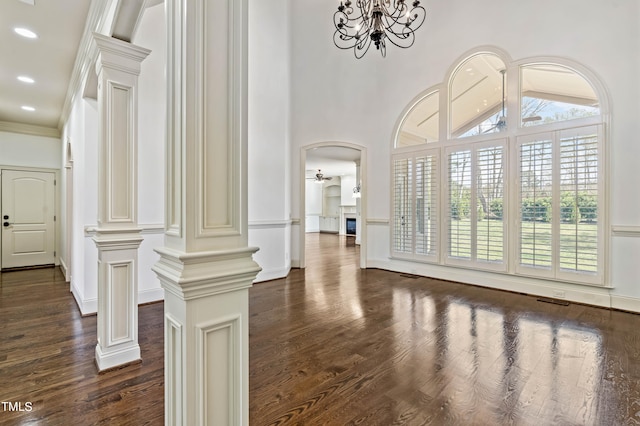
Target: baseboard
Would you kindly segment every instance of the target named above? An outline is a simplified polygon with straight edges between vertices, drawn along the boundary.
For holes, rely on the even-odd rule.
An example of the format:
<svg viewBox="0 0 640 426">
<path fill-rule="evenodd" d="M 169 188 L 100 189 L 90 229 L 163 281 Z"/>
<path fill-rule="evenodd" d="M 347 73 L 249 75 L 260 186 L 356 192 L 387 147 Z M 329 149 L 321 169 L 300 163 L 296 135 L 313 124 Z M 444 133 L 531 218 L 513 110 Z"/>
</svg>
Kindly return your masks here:
<svg viewBox="0 0 640 426">
<path fill-rule="evenodd" d="M 567 283 L 541 280 L 532 278 L 456 268 L 446 267 L 394 260 L 374 260 L 368 259 L 367 267 L 417 275 L 475 285 L 488 288 L 528 294 L 537 296 L 560 299 L 573 302 L 608 308 L 612 308 L 612 297 L 608 288 L 600 288 Z M 628 306 L 624 309 L 640 313 L 640 299 L 635 304 L 628 300 L 621 300 L 618 304 Z"/>
<path fill-rule="evenodd" d="M 60 265 L 59 265 L 62 272 L 65 278 L 66 283 L 67 282 L 70 282 L 70 277 L 68 268 L 65 262 L 64 263 L 64 259 L 60 258 L 59 261 Z"/>
<path fill-rule="evenodd" d="M 117 347 L 117 349 L 108 348 L 105 353 L 98 344 L 96 347 L 95 354 L 95 361 L 99 371 L 101 373 L 108 371 L 116 367 L 124 366 L 133 363 L 138 363 L 141 359 L 140 352 L 141 352 L 139 344 L 135 344 L 126 346 L 122 348 Z"/>
<path fill-rule="evenodd" d="M 281 268 L 263 269 L 256 277 L 253 283 L 263 282 L 286 277 L 289 273 L 291 269 L 291 266 Z"/>
<path fill-rule="evenodd" d="M 75 287 L 71 285 L 71 291 L 82 316 L 89 316 L 97 314 L 97 298 L 91 299 L 82 299 L 79 295 L 79 293 Z M 156 302 L 164 300 L 164 291 L 161 287 L 157 289 L 153 289 L 143 290 L 138 292 L 138 305 Z"/>
<path fill-rule="evenodd" d="M 611 308 L 627 311 L 636 313 L 640 313 L 640 299 L 626 296 L 615 295 L 611 295 Z"/>
<path fill-rule="evenodd" d="M 71 292 L 75 300 L 79 310 L 80 310 L 81 316 L 88 316 L 93 315 L 97 313 L 97 299 L 89 299 L 85 300 L 81 298 L 79 292 L 72 283 L 71 288 Z"/>
<path fill-rule="evenodd" d="M 143 304 L 161 301 L 164 300 L 164 289 L 160 288 L 155 289 L 139 290 L 138 295 L 138 305 Z"/>
</svg>

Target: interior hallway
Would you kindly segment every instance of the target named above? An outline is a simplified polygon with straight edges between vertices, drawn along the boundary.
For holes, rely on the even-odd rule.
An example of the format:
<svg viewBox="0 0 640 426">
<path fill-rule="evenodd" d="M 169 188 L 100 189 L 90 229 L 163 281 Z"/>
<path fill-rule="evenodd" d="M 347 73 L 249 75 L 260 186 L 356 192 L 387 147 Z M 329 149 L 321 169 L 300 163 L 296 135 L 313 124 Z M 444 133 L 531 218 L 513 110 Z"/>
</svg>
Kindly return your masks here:
<svg viewBox="0 0 640 426">
<path fill-rule="evenodd" d="M 445 424 L 630 424 L 640 421 L 640 358 L 640 315 L 571 304 L 567 307 L 538 301 L 533 297 L 378 270 L 359 270 L 358 247 L 335 235 L 309 234 L 307 240 L 307 270 L 293 270 L 288 278 L 257 284 L 250 290 L 250 425 Z M 0 411 L 0 426 L 30 423 L 55 424 L 163 425 L 163 348 L 162 303 L 139 307 L 141 363 L 98 375 L 94 363 L 96 316 L 81 318 L 67 284 L 56 268 L 0 273 L 0 401 L 32 403 L 32 411 Z"/>
</svg>

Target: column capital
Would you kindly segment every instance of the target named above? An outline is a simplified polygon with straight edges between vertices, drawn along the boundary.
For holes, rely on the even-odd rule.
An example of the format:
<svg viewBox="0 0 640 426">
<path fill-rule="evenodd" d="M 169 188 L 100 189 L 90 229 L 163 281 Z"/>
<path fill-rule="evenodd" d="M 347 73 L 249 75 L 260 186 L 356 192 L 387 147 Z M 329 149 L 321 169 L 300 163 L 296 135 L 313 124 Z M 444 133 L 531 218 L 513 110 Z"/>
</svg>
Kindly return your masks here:
<svg viewBox="0 0 640 426">
<path fill-rule="evenodd" d="M 164 247 L 154 249 L 160 255 L 160 259 L 152 268 L 159 278 L 164 289 L 182 300 L 190 300 L 228 292 L 231 292 L 251 287 L 256 275 L 262 268 L 251 258 L 258 248 L 249 247 L 227 250 L 188 253 Z"/>
<path fill-rule="evenodd" d="M 107 68 L 114 69 L 138 76 L 140 73 L 140 63 L 150 54 L 151 50 L 136 45 L 111 37 L 93 32 L 93 39 L 98 51 L 98 57 L 96 61 L 96 73 L 99 75 L 102 68 Z"/>
<path fill-rule="evenodd" d="M 96 234 L 93 239 L 97 247 L 101 250 L 118 250 L 137 249 L 143 240 L 143 238 L 140 234 L 141 228 L 120 229 L 104 229 L 96 228 Z"/>
</svg>

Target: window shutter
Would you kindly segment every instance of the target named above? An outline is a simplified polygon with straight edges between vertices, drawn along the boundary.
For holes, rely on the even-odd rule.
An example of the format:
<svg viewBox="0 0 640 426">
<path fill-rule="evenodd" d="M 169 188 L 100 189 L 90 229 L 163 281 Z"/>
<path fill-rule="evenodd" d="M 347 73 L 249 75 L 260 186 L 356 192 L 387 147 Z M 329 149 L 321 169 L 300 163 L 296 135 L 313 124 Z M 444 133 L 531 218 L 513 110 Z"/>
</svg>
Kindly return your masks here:
<svg viewBox="0 0 640 426">
<path fill-rule="evenodd" d="M 471 195 L 471 150 L 451 152 L 447 157 L 448 171 L 448 207 L 447 211 L 448 229 L 448 256 L 460 259 L 471 259 L 471 245 L 472 241 L 471 236 Z"/>
<path fill-rule="evenodd" d="M 416 196 L 415 200 L 416 222 L 416 245 L 415 250 L 416 254 L 436 256 L 437 252 L 437 234 L 438 223 L 437 219 L 438 205 L 438 178 L 437 156 L 433 155 L 424 156 L 416 158 L 416 174 L 415 178 Z"/>
<path fill-rule="evenodd" d="M 413 239 L 413 234 L 412 199 L 413 195 L 412 180 L 412 158 L 395 159 L 393 168 L 394 178 L 394 197 L 393 204 L 394 208 L 393 215 L 393 251 L 397 253 L 412 253 Z"/>
<path fill-rule="evenodd" d="M 522 144 L 520 148 L 519 169 L 520 183 L 520 264 L 536 268 L 550 269 L 552 265 L 552 211 L 553 179 L 553 147 L 551 138 L 539 140 Z"/>
<path fill-rule="evenodd" d="M 477 179 L 476 196 L 477 200 L 476 251 L 476 257 L 478 261 L 504 263 L 505 259 L 504 252 L 505 231 L 504 222 L 504 148 L 500 145 L 477 150 L 477 164 L 476 173 Z"/>
<path fill-rule="evenodd" d="M 598 216 L 598 141 L 597 134 L 585 136 L 560 137 L 560 206 L 559 265 L 560 269 L 569 271 L 593 273 L 597 272 L 598 262 L 598 234 L 597 230 Z"/>
</svg>

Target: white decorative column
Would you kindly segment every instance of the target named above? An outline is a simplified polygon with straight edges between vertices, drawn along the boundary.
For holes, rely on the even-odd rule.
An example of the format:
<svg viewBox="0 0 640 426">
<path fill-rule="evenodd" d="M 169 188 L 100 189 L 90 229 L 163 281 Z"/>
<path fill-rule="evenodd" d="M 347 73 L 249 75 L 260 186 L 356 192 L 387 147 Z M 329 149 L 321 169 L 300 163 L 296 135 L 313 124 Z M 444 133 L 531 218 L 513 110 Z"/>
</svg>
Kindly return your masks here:
<svg viewBox="0 0 640 426">
<path fill-rule="evenodd" d="M 151 51 L 123 41 L 98 34 L 93 34 L 98 52 L 96 71 L 98 79 L 99 151 L 98 166 L 99 171 L 98 194 L 98 224 L 94 240 L 98 249 L 98 309 L 97 328 L 98 342 L 95 353 L 97 366 L 102 371 L 140 360 L 140 348 L 138 343 L 137 268 L 138 248 L 142 240 L 137 223 L 137 82 L 141 63 Z"/>
<path fill-rule="evenodd" d="M 154 268 L 165 291 L 165 425 L 248 425 L 248 291 L 260 268 L 253 260 L 253 253 L 258 249 L 247 247 L 247 0 L 166 0 L 168 53 L 167 58 L 167 174 L 165 246 L 156 250 L 161 257 Z"/>
</svg>

